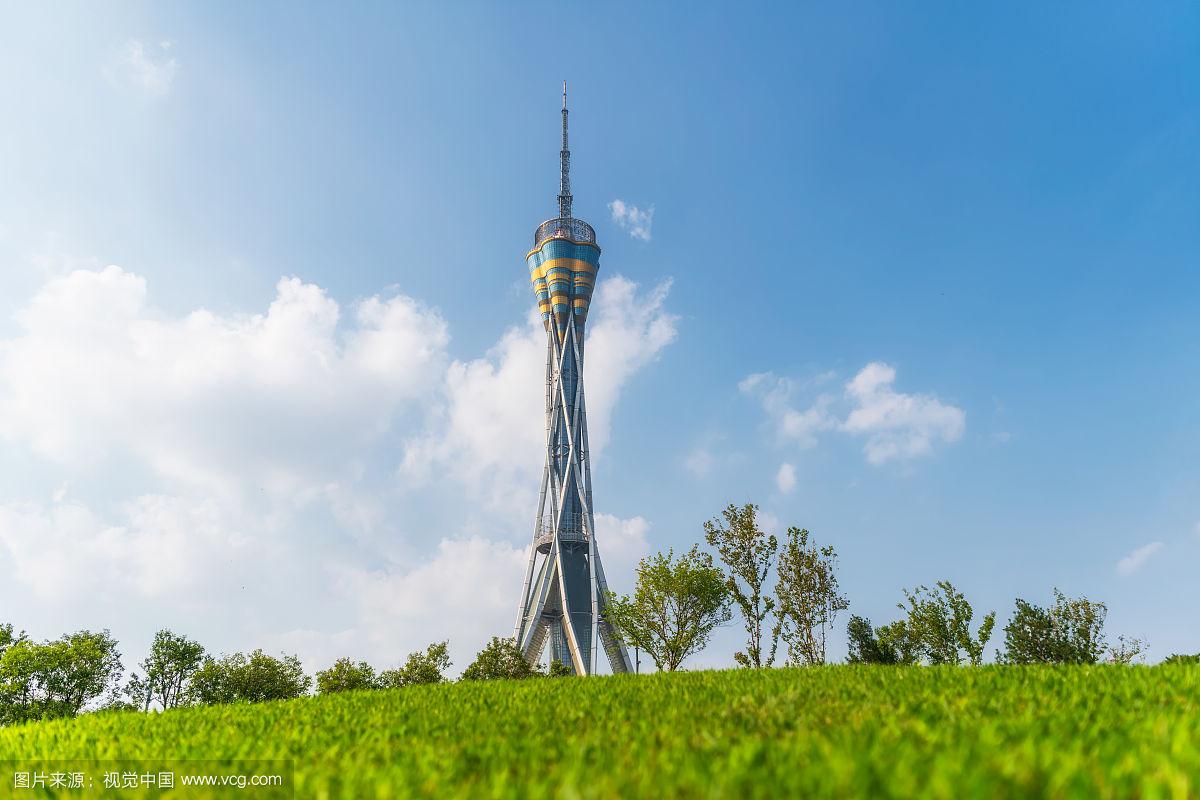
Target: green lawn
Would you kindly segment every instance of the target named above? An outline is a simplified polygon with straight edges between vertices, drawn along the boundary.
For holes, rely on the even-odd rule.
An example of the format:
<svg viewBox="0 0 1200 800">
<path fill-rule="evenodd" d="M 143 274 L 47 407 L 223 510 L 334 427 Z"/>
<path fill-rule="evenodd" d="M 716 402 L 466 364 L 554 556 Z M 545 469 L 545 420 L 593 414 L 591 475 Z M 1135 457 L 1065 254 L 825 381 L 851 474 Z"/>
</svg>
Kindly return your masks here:
<svg viewBox="0 0 1200 800">
<path fill-rule="evenodd" d="M 584 679 L 569 678 L 420 687 L 247 706 L 186 709 L 158 715 L 123 713 L 0 729 L 0 759 L 104 759 L 292 760 L 297 798 L 483 797 L 525 798 L 708 797 L 1200 797 L 1200 666 L 1160 666 L 913 668 L 832 666 L 818 669 L 708 672 Z M 251 791 L 205 794 L 178 790 L 161 796 L 261 796 Z M 97 796 L 64 790 L 53 797 Z M 14 790 L 13 797 L 38 797 L 34 791 Z M 12 787 L 11 776 L 0 772 L 1 786 Z"/>
</svg>

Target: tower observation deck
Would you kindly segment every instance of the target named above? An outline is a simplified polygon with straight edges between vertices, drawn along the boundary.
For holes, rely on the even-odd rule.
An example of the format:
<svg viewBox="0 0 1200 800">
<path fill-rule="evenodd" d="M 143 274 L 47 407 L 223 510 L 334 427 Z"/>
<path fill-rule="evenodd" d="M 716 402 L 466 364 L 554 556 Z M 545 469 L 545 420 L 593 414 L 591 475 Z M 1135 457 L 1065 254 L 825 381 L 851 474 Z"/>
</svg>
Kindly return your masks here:
<svg viewBox="0 0 1200 800">
<path fill-rule="evenodd" d="M 595 674 L 598 650 L 602 647 L 613 672 L 632 672 L 629 656 L 604 618 L 607 588 L 595 535 L 583 372 L 585 345 L 584 331 L 601 256 L 593 227 L 573 216 L 569 175 L 568 108 L 564 81 L 562 116 L 562 141 L 558 216 L 538 225 L 526 262 L 546 333 L 547 349 L 545 375 L 545 461 L 528 562 L 515 629 L 515 640 L 526 659 L 535 664 L 549 646 L 550 658 L 569 666 L 576 675 Z"/>
</svg>

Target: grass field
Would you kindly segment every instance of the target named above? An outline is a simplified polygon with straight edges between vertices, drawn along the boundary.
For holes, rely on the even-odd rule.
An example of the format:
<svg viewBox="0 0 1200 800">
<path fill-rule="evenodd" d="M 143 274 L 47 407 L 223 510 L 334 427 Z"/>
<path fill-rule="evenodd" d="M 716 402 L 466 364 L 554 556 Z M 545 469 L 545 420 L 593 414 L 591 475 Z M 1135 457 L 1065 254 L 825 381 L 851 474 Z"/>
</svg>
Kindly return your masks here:
<svg viewBox="0 0 1200 800">
<path fill-rule="evenodd" d="M 733 671 L 446 685 L 313 698 L 259 705 L 185 709 L 157 715 L 122 713 L 0 729 L 0 760 L 179 760 L 283 759 L 293 761 L 295 796 L 304 798 L 499 797 L 615 798 L 620 797 L 1099 797 L 1187 798 L 1200 796 L 1200 666 L 911 668 L 834 666 L 801 670 Z M 164 797 L 267 795 L 215 789 L 163 792 Z M 66 790 L 49 797 L 94 796 Z M 16 797 L 40 796 L 34 791 L 13 790 Z M 142 796 L 136 790 L 111 796 Z"/>
</svg>

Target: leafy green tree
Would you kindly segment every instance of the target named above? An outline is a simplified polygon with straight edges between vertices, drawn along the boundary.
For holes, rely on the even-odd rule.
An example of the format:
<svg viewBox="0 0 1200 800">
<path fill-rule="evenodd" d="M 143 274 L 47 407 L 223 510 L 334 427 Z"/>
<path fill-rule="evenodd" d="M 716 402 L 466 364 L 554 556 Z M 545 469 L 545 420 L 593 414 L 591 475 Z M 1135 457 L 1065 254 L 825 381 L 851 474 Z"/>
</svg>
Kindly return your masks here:
<svg viewBox="0 0 1200 800">
<path fill-rule="evenodd" d="M 541 676 L 541 672 L 535 665 L 531 665 L 524 657 L 511 638 L 494 637 L 477 655 L 474 661 L 464 670 L 461 680 L 521 679 Z"/>
<path fill-rule="evenodd" d="M 152 689 L 149 681 L 137 673 L 131 673 L 123 692 L 128 699 L 129 706 L 144 712 L 148 710 L 152 700 Z"/>
<path fill-rule="evenodd" d="M 239 653 L 231 656 L 224 656 L 218 659 L 212 656 L 207 657 L 190 679 L 188 689 L 188 697 L 190 701 L 202 705 L 229 704 L 238 700 L 231 673 L 240 663 L 244 663 L 245 657 Z"/>
<path fill-rule="evenodd" d="M 1108 610 L 1104 603 L 1090 601 L 1085 598 L 1070 599 L 1055 587 L 1054 591 L 1055 603 L 1049 608 L 1043 608 L 1018 598 L 1014 614 L 1005 627 L 1005 647 L 997 656 L 1000 661 L 1013 664 L 1052 663 L 1070 663 L 1095 664 L 1104 656 L 1106 644 L 1103 630 Z"/>
<path fill-rule="evenodd" d="M 259 649 L 248 655 L 237 653 L 219 658 L 208 657 L 190 680 L 188 694 L 194 702 L 205 705 L 240 702 L 258 702 L 299 697 L 307 692 L 312 681 L 303 671 L 302 665 L 294 655 L 277 658 L 265 654 Z"/>
<path fill-rule="evenodd" d="M 42 717 L 41 696 L 37 681 L 39 655 L 42 646 L 23 638 L 7 645 L 0 659 L 0 723 L 8 724 Z"/>
<path fill-rule="evenodd" d="M 123 671 L 120 654 L 117 649 L 117 643 L 108 630 L 97 633 L 86 631 L 66 635 L 44 646 L 45 659 L 44 668 L 39 679 L 51 703 L 59 703 L 72 716 L 78 714 L 86 704 L 115 689 Z"/>
<path fill-rule="evenodd" d="M 848 663 L 902 665 L 910 665 L 919 663 L 922 657 L 922 645 L 915 638 L 904 619 L 874 629 L 868 619 L 857 616 L 852 616 L 847 627 L 848 641 Z"/>
<path fill-rule="evenodd" d="M 449 669 L 452 663 L 448 653 L 448 640 L 438 643 L 430 644 L 424 652 L 419 651 L 411 653 L 403 666 L 396 669 L 384 671 L 380 677 L 380 684 L 387 688 L 397 688 L 409 685 L 439 683 L 445 681 L 444 671 Z"/>
<path fill-rule="evenodd" d="M 960 664 L 964 661 L 974 665 L 981 664 L 984 649 L 994 627 L 995 613 L 991 612 L 984 617 L 979 626 L 977 635 L 972 636 L 970 629 L 974 610 L 962 594 L 948 581 L 939 581 L 934 591 L 920 585 L 911 591 L 905 590 L 907 606 L 900 604 L 899 608 L 907 612 L 903 633 L 914 645 L 920 656 L 930 664 Z"/>
<path fill-rule="evenodd" d="M 924 646 L 917 633 L 912 629 L 907 620 L 898 620 L 889 624 L 880 626 L 874 630 L 879 643 L 880 648 L 885 652 L 894 654 L 894 663 L 906 665 L 918 664 L 923 660 Z"/>
<path fill-rule="evenodd" d="M 12 624 L 0 624 L 0 657 L 3 657 L 4 652 L 12 645 L 25 640 L 27 638 L 24 632 L 18 634 L 14 632 L 14 628 Z"/>
<path fill-rule="evenodd" d="M 342 692 L 366 690 L 379 688 L 374 669 L 366 661 L 361 661 L 356 664 L 348 658 L 339 658 L 329 669 L 316 672 L 317 692 L 322 695 Z"/>
<path fill-rule="evenodd" d="M 1014 664 L 1057 663 L 1060 643 L 1055 632 L 1055 625 L 1049 610 L 1017 598 L 1015 613 L 1004 628 L 1005 638 L 1005 648 L 1003 652 L 998 651 L 997 655 L 998 661 Z"/>
<path fill-rule="evenodd" d="M 552 660 L 549 665 L 548 677 L 569 677 L 574 675 L 574 671 L 571 667 L 559 660 Z"/>
<path fill-rule="evenodd" d="M 748 636 L 747 651 L 735 653 L 735 660 L 743 667 L 757 667 L 769 666 L 774 662 L 779 637 L 774 629 L 768 630 L 764 641 L 764 621 L 775 607 L 775 600 L 766 592 L 765 583 L 774 561 L 778 545 L 777 538 L 762 531 L 757 524 L 757 506 L 748 503 L 741 507 L 731 504 L 721 513 L 725 521 L 714 519 L 704 523 L 706 541 L 716 552 L 728 570 L 727 589 L 743 615 Z"/>
<path fill-rule="evenodd" d="M 200 667 L 205 655 L 205 650 L 199 643 L 165 629 L 156 632 L 149 656 L 141 663 L 142 675 L 132 674 L 126 689 L 126 694 L 145 711 L 156 701 L 162 709 L 176 708 L 184 702 L 187 683 L 193 673 Z"/>
<path fill-rule="evenodd" d="M 1200 654 L 1171 654 L 1161 663 L 1166 664 L 1197 665 L 1200 664 Z"/>
<path fill-rule="evenodd" d="M 123 670 L 116 642 L 106 629 L 100 633 L 85 631 L 65 635 L 58 640 L 36 643 L 7 631 L 3 636 L 7 643 L 0 658 L 0 721 L 7 722 L 75 716 L 86 706 L 107 693 L 115 692 Z"/>
<path fill-rule="evenodd" d="M 824 664 L 826 659 L 826 639 L 838 612 L 848 609 L 848 600 L 840 593 L 836 574 L 837 554 L 831 545 L 819 548 L 815 544 L 809 545 L 809 531 L 790 527 L 778 560 L 778 582 L 775 590 L 778 602 L 776 613 L 777 623 L 774 635 L 782 638 L 787 647 L 789 663 L 795 665 Z"/>
<path fill-rule="evenodd" d="M 857 664 L 899 664 L 898 654 L 890 642 L 880 642 L 869 620 L 863 617 L 852 615 L 847 626 L 848 644 L 848 663 Z"/>
<path fill-rule="evenodd" d="M 605 616 L 618 638 L 628 645 L 638 647 L 647 652 L 660 670 L 676 671 L 686 658 L 706 646 L 714 629 L 731 619 L 726 578 L 709 556 L 694 546 L 676 561 L 672 551 L 643 558 L 638 566 L 635 590 L 632 597 L 608 593 Z"/>
</svg>

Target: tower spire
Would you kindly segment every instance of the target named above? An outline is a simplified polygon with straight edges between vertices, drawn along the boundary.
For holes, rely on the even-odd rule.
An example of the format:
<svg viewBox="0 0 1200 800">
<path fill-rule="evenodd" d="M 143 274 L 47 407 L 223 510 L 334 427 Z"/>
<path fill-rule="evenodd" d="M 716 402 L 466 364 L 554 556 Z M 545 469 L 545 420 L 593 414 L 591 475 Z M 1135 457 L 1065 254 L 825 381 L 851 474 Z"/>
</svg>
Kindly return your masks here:
<svg viewBox="0 0 1200 800">
<path fill-rule="evenodd" d="M 572 218 L 572 195 L 570 189 L 569 171 L 570 165 L 570 153 L 568 143 L 568 119 L 567 96 L 567 84 L 564 79 L 563 84 L 562 129 L 562 149 L 560 153 L 560 193 L 558 197 L 559 209 L 559 217 L 568 219 Z"/>
</svg>

